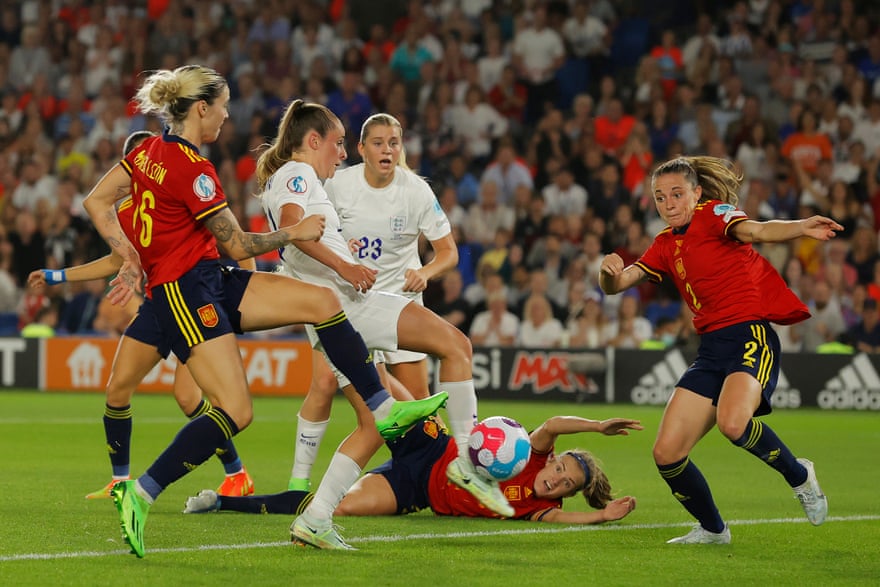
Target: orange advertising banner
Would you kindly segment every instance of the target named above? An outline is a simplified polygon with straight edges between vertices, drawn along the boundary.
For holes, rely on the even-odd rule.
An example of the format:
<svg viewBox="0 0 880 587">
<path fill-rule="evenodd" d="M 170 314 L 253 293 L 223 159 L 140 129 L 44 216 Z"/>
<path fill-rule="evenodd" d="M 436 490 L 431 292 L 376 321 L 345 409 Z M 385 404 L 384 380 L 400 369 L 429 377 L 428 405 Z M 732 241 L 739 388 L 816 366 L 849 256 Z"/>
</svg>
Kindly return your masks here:
<svg viewBox="0 0 880 587">
<path fill-rule="evenodd" d="M 311 349 L 307 341 L 240 339 L 239 343 L 251 391 L 254 395 L 285 396 L 303 396 L 307 393 L 311 376 Z M 92 337 L 56 337 L 45 340 L 44 375 L 44 389 L 54 391 L 104 391 L 119 339 Z M 173 354 L 167 360 L 161 361 L 147 376 L 138 388 L 139 392 L 171 392 L 177 362 Z"/>
</svg>

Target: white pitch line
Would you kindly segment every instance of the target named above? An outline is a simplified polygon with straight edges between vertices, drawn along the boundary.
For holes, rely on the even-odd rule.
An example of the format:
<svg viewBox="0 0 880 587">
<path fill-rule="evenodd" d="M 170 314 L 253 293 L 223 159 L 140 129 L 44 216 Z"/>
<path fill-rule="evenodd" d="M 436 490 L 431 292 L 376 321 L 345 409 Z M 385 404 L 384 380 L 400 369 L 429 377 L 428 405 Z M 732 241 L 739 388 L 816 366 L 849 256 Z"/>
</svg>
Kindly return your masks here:
<svg viewBox="0 0 880 587">
<path fill-rule="evenodd" d="M 692 522 L 671 524 L 595 525 L 573 526 L 556 526 L 535 524 L 539 527 L 489 531 L 474 531 L 443 533 L 430 533 L 384 536 L 380 535 L 346 538 L 350 544 L 379 542 L 388 543 L 415 540 L 457 539 L 478 537 L 568 533 L 575 532 L 600 532 L 689 527 Z M 32 560 L 53 560 L 79 558 L 90 558 L 110 556 L 130 555 L 129 550 L 115 550 L 111 551 L 87 551 L 60 553 L 30 553 L 0 556 L 0 562 L 8 562 Z M 262 542 L 242 544 L 202 545 L 191 547 L 163 548 L 148 549 L 148 554 L 213 551 L 218 550 L 241 550 L 288 546 L 290 541 Z M 808 523 L 805 518 L 775 518 L 769 519 L 735 520 L 727 522 L 731 526 L 802 523 Z M 880 520 L 880 515 L 856 515 L 854 516 L 829 516 L 825 522 L 851 522 Z"/>
</svg>

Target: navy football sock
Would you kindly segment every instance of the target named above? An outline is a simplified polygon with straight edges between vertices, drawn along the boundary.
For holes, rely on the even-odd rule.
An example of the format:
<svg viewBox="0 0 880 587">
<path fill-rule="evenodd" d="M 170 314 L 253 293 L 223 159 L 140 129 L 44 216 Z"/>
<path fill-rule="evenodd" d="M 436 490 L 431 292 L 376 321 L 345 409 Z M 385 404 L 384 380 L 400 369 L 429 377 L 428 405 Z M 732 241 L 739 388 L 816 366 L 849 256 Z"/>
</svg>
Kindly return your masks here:
<svg viewBox="0 0 880 587">
<path fill-rule="evenodd" d="M 671 489 L 673 494 L 691 515 L 698 520 L 702 527 L 711 532 L 720 533 L 724 527 L 724 523 L 713 500 L 708 484 L 696 465 L 687 457 L 679 461 L 666 465 L 657 465 L 658 471 Z"/>
<path fill-rule="evenodd" d="M 235 511 L 249 513 L 280 514 L 297 515 L 302 513 L 311 501 L 314 494 L 304 491 L 287 491 L 276 494 L 235 497 L 219 496 L 220 504 L 219 511 Z"/>
<path fill-rule="evenodd" d="M 732 443 L 748 451 L 782 474 L 791 487 L 795 487 L 804 483 L 807 477 L 806 469 L 799 463 L 791 452 L 771 428 L 759 420 L 753 418 L 748 423 L 742 436 Z"/>
<path fill-rule="evenodd" d="M 374 410 L 389 397 L 381 383 L 370 353 L 360 335 L 352 326 L 343 311 L 333 317 L 314 326 L 317 334 L 329 359 L 350 381 L 371 410 Z"/>
<path fill-rule="evenodd" d="M 223 465 L 225 474 L 232 475 L 241 471 L 243 467 L 233 441 L 230 439 L 215 451 L 216 455 Z M 191 413 L 188 416 L 191 420 L 206 412 L 212 408 L 212 404 L 206 399 L 202 398 L 197 408 Z"/>
<path fill-rule="evenodd" d="M 132 413 L 130 404 L 122 407 L 113 407 L 106 403 L 103 420 L 106 441 L 112 468 L 112 476 L 118 478 L 127 478 L 130 474 L 130 443 L 132 431 Z"/>
<path fill-rule="evenodd" d="M 181 429 L 173 441 L 149 468 L 145 476 L 140 478 L 142 487 L 155 499 L 167 486 L 179 479 L 211 457 L 215 451 L 239 431 L 233 420 L 221 408 L 213 407 L 207 412 L 191 421 Z"/>
</svg>

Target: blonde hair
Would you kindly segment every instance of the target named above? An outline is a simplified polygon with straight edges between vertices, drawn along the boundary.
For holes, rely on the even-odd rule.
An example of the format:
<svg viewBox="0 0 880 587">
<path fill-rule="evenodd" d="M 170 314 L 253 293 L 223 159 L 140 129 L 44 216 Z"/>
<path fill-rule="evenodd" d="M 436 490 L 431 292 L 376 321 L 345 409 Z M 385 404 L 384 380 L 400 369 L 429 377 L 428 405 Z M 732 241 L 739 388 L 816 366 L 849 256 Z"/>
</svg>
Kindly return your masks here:
<svg viewBox="0 0 880 587">
<path fill-rule="evenodd" d="M 683 175 L 686 180 L 693 188 L 699 185 L 702 189 L 701 202 L 716 199 L 735 206 L 738 201 L 738 191 L 743 179 L 743 175 L 735 170 L 730 162 L 724 159 L 707 156 L 693 156 L 689 157 L 681 156 L 659 165 L 652 174 L 652 187 L 657 178 L 663 175 L 675 173 Z"/>
<path fill-rule="evenodd" d="M 588 451 L 580 449 L 574 449 L 566 451 L 561 456 L 568 454 L 579 460 L 582 460 L 588 467 L 590 474 L 589 480 L 583 488 L 579 490 L 584 497 L 587 503 L 594 509 L 603 509 L 613 498 L 610 482 L 601 467 L 601 463 Z"/>
<path fill-rule="evenodd" d="M 270 177 L 287 162 L 291 160 L 292 154 L 301 148 L 308 132 L 315 131 L 322 137 L 326 136 L 328 132 L 341 123 L 336 115 L 325 106 L 297 99 L 289 104 L 279 124 L 276 138 L 260 156 L 257 161 L 256 174 L 259 189 L 264 189 Z"/>
<path fill-rule="evenodd" d="M 395 127 L 399 130 L 401 141 L 400 155 L 397 162 L 397 166 L 409 171 L 411 170 L 406 163 L 406 153 L 403 144 L 403 129 L 401 124 L 393 115 L 386 113 L 379 113 L 371 115 L 366 120 L 361 127 L 360 142 L 363 146 L 368 139 L 371 129 L 376 126 L 386 126 Z"/>
<path fill-rule="evenodd" d="M 173 131 L 179 131 L 193 104 L 203 100 L 211 105 L 227 86 L 226 80 L 215 70 L 199 65 L 187 65 L 171 70 L 158 70 L 151 73 L 136 94 L 134 98 L 143 114 L 156 114 L 166 122 Z"/>
</svg>

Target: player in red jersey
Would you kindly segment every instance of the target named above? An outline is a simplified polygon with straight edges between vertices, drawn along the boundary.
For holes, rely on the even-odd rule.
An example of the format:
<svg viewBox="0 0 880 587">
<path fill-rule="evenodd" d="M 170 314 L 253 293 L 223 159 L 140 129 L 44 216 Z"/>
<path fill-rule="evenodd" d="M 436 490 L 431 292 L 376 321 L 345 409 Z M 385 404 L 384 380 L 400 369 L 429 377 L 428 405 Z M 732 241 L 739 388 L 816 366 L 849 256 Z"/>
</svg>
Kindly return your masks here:
<svg viewBox="0 0 880 587">
<path fill-rule="evenodd" d="M 130 479 L 130 454 L 132 427 L 131 395 L 135 390 L 131 387 L 108 387 L 103 419 L 106 443 L 112 468 L 112 479 L 105 487 L 85 495 L 87 499 L 111 498 L 112 487 L 119 481 Z M 115 274 L 122 264 L 122 258 L 113 253 L 82 265 L 56 270 L 44 269 L 32 271 L 28 279 L 28 287 L 40 292 L 47 285 L 107 278 Z M 242 463 L 231 438 L 216 454 L 225 468 L 226 477 L 216 492 L 221 495 L 248 495 L 254 492 L 253 481 Z M 173 388 L 173 394 L 180 408 L 187 417 L 192 419 L 208 411 L 211 406 L 183 364 L 178 362 L 176 366 Z M 130 240 L 137 238 L 133 233 L 133 203 L 130 197 L 119 202 L 117 213 L 121 226 Z M 123 149 L 123 157 L 155 133 L 147 131 L 136 131 L 126 139 Z M 242 267 L 253 270 L 257 266 L 252 258 L 239 263 Z"/>
<path fill-rule="evenodd" d="M 252 421 L 252 405 L 244 367 L 234 333 L 305 323 L 313 324 L 333 363 L 351 379 L 373 415 L 376 426 L 396 429 L 433 413 L 446 399 L 441 394 L 420 402 L 395 402 L 382 386 L 363 340 L 350 324 L 331 290 L 280 275 L 221 266 L 217 246 L 233 261 L 253 257 L 296 241 L 318 240 L 324 231 L 324 217 L 317 214 L 267 234 L 243 232 L 229 207 L 212 164 L 198 153 L 198 145 L 215 141 L 228 115 L 229 88 L 224 78 L 209 67 L 190 65 L 151 73 L 135 96 L 142 113 L 159 115 L 168 124 L 162 136 L 147 139 L 107 172 L 83 202 L 98 231 L 123 261 L 109 298 L 124 303 L 140 290 L 145 269 L 152 303 L 143 305 L 136 320 L 125 332 L 113 363 L 108 388 L 134 388 L 161 358 L 173 351 L 214 406 L 182 428 L 170 445 L 137 480 L 117 483 L 112 490 L 126 540 L 137 557 L 144 557 L 143 531 L 150 505 L 166 487 L 209 458 L 218 448 Z M 114 203 L 131 193 L 133 205 L 133 243 L 121 228 Z"/>
<path fill-rule="evenodd" d="M 679 157 L 661 165 L 653 172 L 652 185 L 656 209 L 669 226 L 660 232 L 646 252 L 633 264 L 625 267 L 619 254 L 606 255 L 600 267 L 600 285 L 607 294 L 616 294 L 648 279 L 659 282 L 670 277 L 694 314 L 694 325 L 701 337 L 697 359 L 679 380 L 665 410 L 653 449 L 655 464 L 674 495 L 699 522 L 688 535 L 670 539 L 669 543 L 730 543 L 730 531 L 717 510 L 707 483 L 689 456 L 691 449 L 714 426 L 736 446 L 746 449 L 779 472 L 793 489 L 812 525 L 821 525 L 827 514 L 827 501 L 817 482 L 812 462 L 797 458 L 768 426 L 754 417 L 771 412 L 770 398 L 778 381 L 780 344 L 770 323 L 791 324 L 810 317 L 807 308 L 786 286 L 774 268 L 752 247 L 751 243 L 788 241 L 802 237 L 827 240 L 843 227 L 822 215 L 795 221 L 753 221 L 735 206 L 742 177 L 734 172 L 725 160 L 709 157 Z"/>
<path fill-rule="evenodd" d="M 557 436 L 585 432 L 597 432 L 607 435 L 628 435 L 629 431 L 643 429 L 638 420 L 615 418 L 599 421 L 570 416 L 557 416 L 549 419 L 530 434 L 532 450 L 528 465 L 521 473 L 500 485 L 515 513 L 510 519 L 573 524 L 595 524 L 624 518 L 636 507 L 636 499 L 630 496 L 613 499 L 609 480 L 594 457 L 587 451 L 575 449 L 553 454 Z M 447 480 L 446 466 L 459 455 L 457 445 L 435 418 L 429 418 L 419 427 L 413 428 L 407 435 L 387 443 L 392 455 L 392 459 L 359 479 L 337 507 L 336 514 L 357 516 L 409 514 L 429 507 L 438 515 L 502 518 L 482 505 L 472 494 Z M 289 491 L 271 495 L 226 498 L 204 489 L 199 495 L 188 499 L 184 513 L 201 513 L 213 511 L 235 511 L 255 513 L 299 513 L 308 503 L 312 494 L 302 491 Z M 581 493 L 594 511 L 563 511 L 563 499 Z"/>
</svg>

